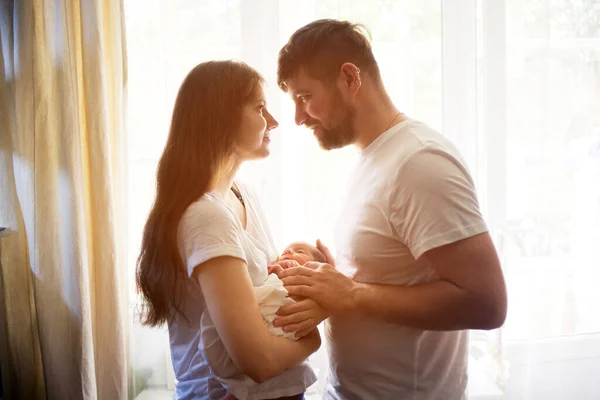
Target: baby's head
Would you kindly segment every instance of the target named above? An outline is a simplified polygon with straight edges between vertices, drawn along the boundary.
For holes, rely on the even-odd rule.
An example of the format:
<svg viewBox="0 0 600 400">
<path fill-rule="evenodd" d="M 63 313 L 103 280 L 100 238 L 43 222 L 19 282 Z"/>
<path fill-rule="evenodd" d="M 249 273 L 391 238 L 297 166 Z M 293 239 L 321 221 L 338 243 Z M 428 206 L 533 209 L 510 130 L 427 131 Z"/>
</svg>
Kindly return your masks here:
<svg viewBox="0 0 600 400">
<path fill-rule="evenodd" d="M 298 264 L 303 265 L 307 262 L 313 261 L 325 263 L 326 259 L 325 255 L 316 247 L 304 242 L 295 242 L 286 247 L 286 248 L 278 258 L 277 261 L 290 260 L 298 262 Z"/>
</svg>

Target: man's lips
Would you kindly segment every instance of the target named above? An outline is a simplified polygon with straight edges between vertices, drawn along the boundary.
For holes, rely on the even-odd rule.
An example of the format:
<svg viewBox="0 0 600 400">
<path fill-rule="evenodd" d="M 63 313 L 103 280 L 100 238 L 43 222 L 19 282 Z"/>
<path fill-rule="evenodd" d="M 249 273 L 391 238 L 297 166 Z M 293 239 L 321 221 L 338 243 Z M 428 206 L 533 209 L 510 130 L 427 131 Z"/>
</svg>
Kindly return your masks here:
<svg viewBox="0 0 600 400">
<path fill-rule="evenodd" d="M 312 133 L 316 135 L 318 132 L 319 131 L 323 129 L 321 125 L 307 125 L 306 127 L 314 132 Z"/>
</svg>

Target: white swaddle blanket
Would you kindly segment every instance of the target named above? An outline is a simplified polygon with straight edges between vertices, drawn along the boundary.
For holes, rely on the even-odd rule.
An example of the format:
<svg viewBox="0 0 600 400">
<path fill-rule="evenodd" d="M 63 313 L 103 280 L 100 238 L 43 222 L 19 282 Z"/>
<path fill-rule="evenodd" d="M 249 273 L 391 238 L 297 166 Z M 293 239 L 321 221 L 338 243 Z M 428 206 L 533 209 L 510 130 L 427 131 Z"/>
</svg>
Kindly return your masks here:
<svg viewBox="0 0 600 400">
<path fill-rule="evenodd" d="M 295 332 L 284 332 L 282 328 L 273 326 L 273 322 L 276 317 L 276 313 L 281 306 L 294 303 L 295 301 L 288 297 L 288 292 L 281 281 L 276 274 L 269 274 L 263 285 L 255 287 L 255 291 L 262 316 L 270 333 L 279 336 L 285 337 L 296 341 Z"/>
<path fill-rule="evenodd" d="M 201 317 L 203 352 L 206 360 L 215 374 L 227 387 L 233 382 L 238 383 L 234 386 L 239 386 L 239 382 L 251 379 L 241 373 L 229 355 L 223 343 L 218 334 L 215 326 L 207 309 Z M 273 326 L 273 322 L 276 317 L 276 312 L 281 306 L 294 303 L 295 301 L 288 297 L 288 293 L 283 284 L 276 274 L 270 274 L 261 286 L 255 287 L 255 291 L 262 316 L 270 333 L 296 341 L 295 332 L 285 333 L 282 328 Z"/>
</svg>

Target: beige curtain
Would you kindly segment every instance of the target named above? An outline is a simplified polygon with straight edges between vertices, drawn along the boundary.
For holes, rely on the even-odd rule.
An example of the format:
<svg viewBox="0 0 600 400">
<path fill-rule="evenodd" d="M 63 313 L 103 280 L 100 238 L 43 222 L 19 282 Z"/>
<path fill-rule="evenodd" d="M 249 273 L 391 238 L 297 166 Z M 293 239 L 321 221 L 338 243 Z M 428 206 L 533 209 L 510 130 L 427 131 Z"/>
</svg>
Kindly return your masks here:
<svg viewBox="0 0 600 400">
<path fill-rule="evenodd" d="M 121 399 L 127 397 L 127 313 L 126 266 L 124 260 L 124 119 L 126 69 L 123 3 L 119 0 L 1 0 L 0 5 L 0 35 L 2 80 L 0 86 L 0 225 L 7 226 L 15 232 L 2 240 L 2 260 L 11 362 L 13 367 L 14 397 L 26 399 Z"/>
</svg>

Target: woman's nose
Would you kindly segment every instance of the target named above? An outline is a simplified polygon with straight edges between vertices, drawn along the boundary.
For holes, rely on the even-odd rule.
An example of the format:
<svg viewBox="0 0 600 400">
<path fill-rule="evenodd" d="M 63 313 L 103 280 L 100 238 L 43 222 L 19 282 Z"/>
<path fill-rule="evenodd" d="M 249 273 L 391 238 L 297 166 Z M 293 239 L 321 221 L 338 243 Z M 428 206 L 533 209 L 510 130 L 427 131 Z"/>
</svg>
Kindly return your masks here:
<svg viewBox="0 0 600 400">
<path fill-rule="evenodd" d="M 276 119 L 267 111 L 267 116 L 268 114 L 267 121 L 267 127 L 269 130 L 274 129 L 279 125 Z"/>
</svg>

